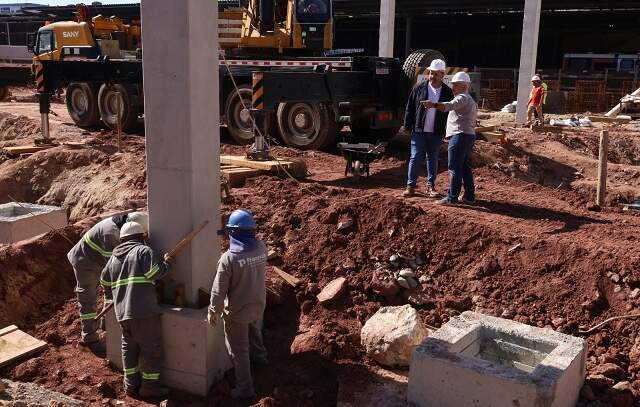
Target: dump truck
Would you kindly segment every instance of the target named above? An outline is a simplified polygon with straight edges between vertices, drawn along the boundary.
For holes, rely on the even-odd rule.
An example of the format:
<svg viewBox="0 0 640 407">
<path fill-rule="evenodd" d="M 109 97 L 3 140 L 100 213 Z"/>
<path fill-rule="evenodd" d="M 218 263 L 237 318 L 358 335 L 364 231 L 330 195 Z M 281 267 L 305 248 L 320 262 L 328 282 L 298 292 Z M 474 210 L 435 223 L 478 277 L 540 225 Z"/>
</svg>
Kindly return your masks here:
<svg viewBox="0 0 640 407">
<path fill-rule="evenodd" d="M 252 80 L 254 72 L 270 72 L 278 75 L 269 77 L 269 92 L 278 89 L 278 101 L 270 111 L 272 135 L 276 135 L 288 146 L 301 149 L 320 149 L 333 144 L 340 129 L 347 124 L 355 137 L 385 139 L 393 137 L 401 125 L 404 104 L 410 81 L 403 80 L 403 66 L 397 59 L 361 56 L 325 57 L 324 52 L 333 48 L 332 0 L 250 0 L 237 2 L 219 2 L 219 44 L 220 118 L 232 137 L 241 144 L 253 143 L 253 123 L 250 111 L 253 93 Z M 40 93 L 49 94 L 62 87 L 66 88 L 67 108 L 72 119 L 79 127 L 93 127 L 101 121 L 112 130 L 116 128 L 116 106 L 122 106 L 121 126 L 124 131 L 132 130 L 144 112 L 141 42 L 136 44 L 138 30 L 118 22 L 109 22 L 114 28 L 108 27 L 101 16 L 88 21 L 60 22 L 41 27 L 31 47 L 34 51 L 34 71 Z M 442 56 L 436 51 L 419 51 L 405 61 L 404 73 L 414 74 L 416 63 L 428 64 L 431 59 Z M 309 79 L 311 88 L 324 87 L 322 92 L 309 93 L 305 98 L 304 83 Z"/>
</svg>

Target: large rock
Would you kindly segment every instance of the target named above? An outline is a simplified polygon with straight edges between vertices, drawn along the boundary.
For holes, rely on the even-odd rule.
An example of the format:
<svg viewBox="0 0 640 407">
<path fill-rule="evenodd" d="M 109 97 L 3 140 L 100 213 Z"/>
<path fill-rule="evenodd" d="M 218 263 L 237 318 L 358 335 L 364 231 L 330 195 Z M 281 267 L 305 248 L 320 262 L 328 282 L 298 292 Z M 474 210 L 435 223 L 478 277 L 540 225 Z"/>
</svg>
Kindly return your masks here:
<svg viewBox="0 0 640 407">
<path fill-rule="evenodd" d="M 327 284 L 317 296 L 318 301 L 323 304 L 331 301 L 337 298 L 344 290 L 346 286 L 346 278 L 342 277 L 339 277 Z"/>
<path fill-rule="evenodd" d="M 410 305 L 394 307 L 383 307 L 367 321 L 361 331 L 361 341 L 368 355 L 382 365 L 393 366 L 409 366 L 411 353 L 415 347 L 422 343 L 429 334 L 429 330 L 424 326 L 417 313 Z"/>
</svg>

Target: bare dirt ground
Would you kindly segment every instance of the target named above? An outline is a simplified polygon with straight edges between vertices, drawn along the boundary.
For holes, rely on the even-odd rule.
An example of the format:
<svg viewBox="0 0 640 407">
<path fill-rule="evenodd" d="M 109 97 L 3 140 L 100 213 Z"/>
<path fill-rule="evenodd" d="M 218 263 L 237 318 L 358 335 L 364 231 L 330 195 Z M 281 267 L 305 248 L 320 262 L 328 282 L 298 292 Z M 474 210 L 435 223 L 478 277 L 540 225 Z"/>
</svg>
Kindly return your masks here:
<svg viewBox="0 0 640 407">
<path fill-rule="evenodd" d="M 607 207 L 598 213 L 587 209 L 595 195 L 599 129 L 564 130 L 562 134 L 535 134 L 527 129 L 508 129 L 509 144 L 502 146 L 478 141 L 473 153 L 478 201 L 474 206 L 438 206 L 427 197 L 403 198 L 408 150 L 406 137 L 393 140 L 386 155 L 372 165 L 372 176 L 357 183 L 344 176 L 344 162 L 337 152 L 302 152 L 276 146 L 276 156 L 304 158 L 312 174 L 304 181 L 266 176 L 250 179 L 244 187 L 232 190 L 232 199 L 222 205 L 225 214 L 240 206 L 250 208 L 258 217 L 260 237 L 279 253 L 272 262 L 304 281 L 298 289 L 289 288 L 269 271 L 270 291 L 265 319 L 265 341 L 270 354 L 271 366 L 254 370 L 261 406 L 332 406 L 344 401 L 361 405 L 401 405 L 407 371 L 384 371 L 367 359 L 360 343 L 360 327 L 380 306 L 412 302 L 428 325 L 437 327 L 464 310 L 473 310 L 571 334 L 616 315 L 637 313 L 640 306 L 640 213 L 622 210 L 622 205 L 640 197 L 640 130 L 633 124 L 611 130 Z M 22 158 L 0 158 L 0 202 L 9 201 L 7 193 L 19 200 L 67 206 L 76 225 L 15 246 L 0 246 L 0 323 L 14 323 L 52 345 L 44 353 L 0 371 L 4 378 L 32 382 L 88 402 L 92 406 L 103 406 L 121 399 L 129 406 L 156 405 L 124 397 L 120 375 L 99 355 L 77 346 L 79 325 L 73 293 L 74 277 L 65 255 L 71 245 L 58 235 L 63 234 L 73 241 L 95 220 L 89 217 L 111 210 L 129 208 L 132 201 L 145 200 L 144 137 L 126 136 L 123 154 L 115 153 L 113 134 L 98 129 L 86 133 L 72 126 L 61 104 L 51 130 L 58 141 L 87 141 L 90 145 L 78 148 L 63 145 Z M 630 406 L 640 400 L 640 321 L 620 320 L 589 336 L 588 377 L 581 403 L 594 406 Z M 37 134 L 39 117 L 36 103 L 0 103 L 0 146 L 26 144 Z M 421 259 L 419 296 L 381 290 L 384 269 L 393 267 L 387 260 L 396 253 L 408 259 Z M 172 394 L 180 406 L 233 406 L 226 394 L 231 376 L 215 386 L 206 401 L 184 394 Z M 347 278 L 348 290 L 339 300 L 329 305 L 319 305 L 314 297 L 324 285 L 339 275 Z M 442 151 L 438 190 L 446 191 L 446 154 Z M 243 149 L 223 139 L 222 151 L 241 154 Z M 618 382 L 629 382 L 633 392 L 612 388 Z M 353 226 L 340 230 L 337 224 L 351 218 Z"/>
</svg>

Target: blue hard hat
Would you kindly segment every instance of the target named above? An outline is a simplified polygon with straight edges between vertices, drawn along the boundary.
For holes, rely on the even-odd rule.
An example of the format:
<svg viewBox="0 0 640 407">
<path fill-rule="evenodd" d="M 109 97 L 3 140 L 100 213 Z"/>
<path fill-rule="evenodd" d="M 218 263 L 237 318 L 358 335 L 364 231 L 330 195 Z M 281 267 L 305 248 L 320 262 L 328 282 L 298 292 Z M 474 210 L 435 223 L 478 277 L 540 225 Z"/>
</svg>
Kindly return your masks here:
<svg viewBox="0 0 640 407">
<path fill-rule="evenodd" d="M 256 223 L 253 216 L 251 212 L 245 209 L 238 209 L 233 211 L 229 217 L 226 227 L 232 229 L 243 229 L 250 230 L 256 228 Z"/>
</svg>

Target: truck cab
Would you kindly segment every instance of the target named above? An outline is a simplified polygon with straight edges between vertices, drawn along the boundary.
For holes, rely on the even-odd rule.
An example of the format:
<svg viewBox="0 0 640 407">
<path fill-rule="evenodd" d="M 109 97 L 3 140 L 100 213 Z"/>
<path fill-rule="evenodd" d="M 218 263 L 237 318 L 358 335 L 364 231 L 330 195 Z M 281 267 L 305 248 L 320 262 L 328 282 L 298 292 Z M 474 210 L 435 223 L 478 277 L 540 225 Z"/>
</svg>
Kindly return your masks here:
<svg viewBox="0 0 640 407">
<path fill-rule="evenodd" d="M 72 58 L 85 58 L 96 57 L 99 53 L 91 31 L 88 24 L 84 22 L 80 23 L 72 22 L 56 22 L 45 26 L 39 29 L 37 34 L 34 51 L 35 55 L 34 62 L 38 60 L 52 60 L 57 61 Z"/>
</svg>

